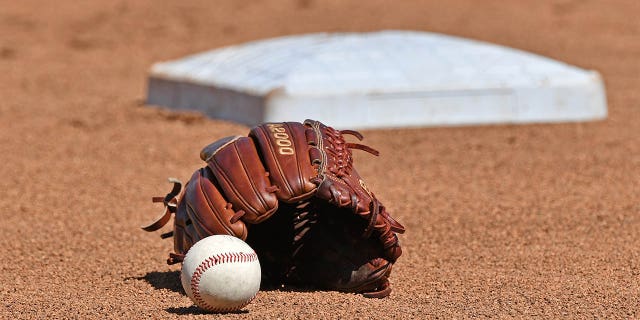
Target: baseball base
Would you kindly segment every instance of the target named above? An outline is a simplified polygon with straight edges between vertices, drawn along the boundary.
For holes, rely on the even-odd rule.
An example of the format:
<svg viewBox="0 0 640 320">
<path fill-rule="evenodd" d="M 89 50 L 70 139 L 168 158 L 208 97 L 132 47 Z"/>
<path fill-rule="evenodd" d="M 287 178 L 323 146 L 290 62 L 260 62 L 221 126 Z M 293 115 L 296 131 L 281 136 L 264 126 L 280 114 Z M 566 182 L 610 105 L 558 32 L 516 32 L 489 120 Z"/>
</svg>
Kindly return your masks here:
<svg viewBox="0 0 640 320">
<path fill-rule="evenodd" d="M 183 262 L 181 274 L 181 280 L 184 290 L 194 303 L 203 309 L 212 312 L 228 312 L 240 310 L 252 301 L 259 290 L 261 278 L 261 268 L 256 254 L 252 248 L 242 240 L 232 236 L 224 235 L 214 235 L 198 241 L 187 253 Z"/>
</svg>

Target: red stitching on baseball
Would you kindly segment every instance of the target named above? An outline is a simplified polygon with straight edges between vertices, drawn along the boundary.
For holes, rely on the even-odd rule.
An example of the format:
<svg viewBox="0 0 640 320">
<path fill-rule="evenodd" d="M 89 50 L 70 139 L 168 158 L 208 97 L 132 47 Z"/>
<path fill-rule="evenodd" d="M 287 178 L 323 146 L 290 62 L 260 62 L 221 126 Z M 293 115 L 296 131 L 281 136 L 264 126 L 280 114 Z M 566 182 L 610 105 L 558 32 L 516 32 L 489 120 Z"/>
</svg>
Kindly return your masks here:
<svg viewBox="0 0 640 320">
<path fill-rule="evenodd" d="M 202 299 L 199 287 L 201 277 L 206 271 L 216 265 L 231 262 L 250 262 L 258 260 L 255 252 L 249 253 L 235 252 L 233 253 L 223 253 L 212 256 L 204 260 L 195 270 L 191 278 L 191 287 L 194 300 L 196 300 L 198 305 L 209 311 L 216 312 L 227 312 L 241 309 L 250 303 L 255 297 L 257 293 L 237 307 L 217 308 L 212 306 Z"/>
</svg>

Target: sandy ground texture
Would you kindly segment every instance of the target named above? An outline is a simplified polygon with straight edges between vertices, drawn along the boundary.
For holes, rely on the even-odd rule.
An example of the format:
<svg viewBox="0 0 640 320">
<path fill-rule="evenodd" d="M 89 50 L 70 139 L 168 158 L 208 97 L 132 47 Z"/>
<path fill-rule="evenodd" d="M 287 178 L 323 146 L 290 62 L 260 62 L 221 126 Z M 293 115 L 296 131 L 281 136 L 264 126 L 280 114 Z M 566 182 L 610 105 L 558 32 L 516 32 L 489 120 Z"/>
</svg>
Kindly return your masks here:
<svg viewBox="0 0 640 320">
<path fill-rule="evenodd" d="M 607 121 L 546 125 L 434 128 L 365 132 L 367 144 L 382 151 L 379 158 L 357 155 L 357 167 L 379 198 L 409 230 L 401 238 L 405 252 L 394 268 L 392 297 L 372 301 L 357 295 L 329 292 L 263 291 L 243 312 L 224 316 L 229 319 L 300 318 L 330 319 L 335 318 L 640 318 L 640 110 L 640 19 L 639 0 L 584 1 L 566 0 L 514 1 L 488 0 L 413 1 L 299 0 L 231 1 L 184 0 L 176 1 L 0 1 L 0 189 L 4 195 L 0 205 L 2 248 L 0 252 L 0 318 L 162 319 L 223 318 L 200 313 L 184 294 L 178 280 L 179 267 L 164 264 L 172 242 L 138 229 L 161 210 L 149 200 L 168 191 L 167 176 L 185 179 L 202 164 L 197 154 L 203 146 L 223 136 L 247 134 L 247 127 L 190 114 L 178 114 L 145 105 L 146 75 L 151 63 L 240 42 L 276 36 L 323 31 L 367 31 L 383 29 L 410 29 L 446 33 L 514 47 L 601 72 L 606 82 L 610 112 Z"/>
</svg>

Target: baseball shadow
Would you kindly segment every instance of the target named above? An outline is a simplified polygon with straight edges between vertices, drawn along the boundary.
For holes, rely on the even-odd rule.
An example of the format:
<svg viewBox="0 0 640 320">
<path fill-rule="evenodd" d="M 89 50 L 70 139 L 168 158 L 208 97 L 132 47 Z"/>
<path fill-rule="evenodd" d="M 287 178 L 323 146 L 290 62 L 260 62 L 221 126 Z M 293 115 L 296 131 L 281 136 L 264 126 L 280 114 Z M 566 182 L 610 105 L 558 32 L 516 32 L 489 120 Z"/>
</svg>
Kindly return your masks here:
<svg viewBox="0 0 640 320">
<path fill-rule="evenodd" d="M 169 313 L 179 315 L 191 315 L 212 314 L 217 314 L 215 313 L 208 312 L 194 305 L 193 305 L 189 307 L 171 307 L 164 309 Z M 249 311 L 245 309 L 244 309 L 236 311 L 226 312 L 223 314 L 245 314 L 249 313 Z"/>
<path fill-rule="evenodd" d="M 148 272 L 146 275 L 139 277 L 131 277 L 132 279 L 141 280 L 145 281 L 158 290 L 165 289 L 175 292 L 181 293 L 184 295 L 186 295 L 182 286 L 180 278 L 180 271 L 179 270 L 175 271 L 165 271 L 161 272 L 155 271 Z"/>
<path fill-rule="evenodd" d="M 181 283 L 180 276 L 180 270 L 174 271 L 162 271 L 164 272 L 152 271 L 143 276 L 126 278 L 129 279 L 141 280 L 150 284 L 154 288 L 160 290 L 164 289 L 179 293 L 183 295 L 186 295 Z M 187 307 L 170 307 L 165 309 L 166 312 L 178 315 L 189 315 L 212 314 L 194 305 Z M 241 314 L 248 313 L 248 310 L 237 310 L 239 311 L 228 312 L 234 314 Z"/>
<path fill-rule="evenodd" d="M 166 312 L 177 315 L 191 315 L 214 314 L 248 314 L 250 310 L 244 309 L 234 311 L 222 313 L 213 313 L 205 311 L 195 305 L 187 307 L 170 307 L 165 309 Z M 293 292 L 308 292 L 317 291 L 310 288 L 304 288 L 289 286 L 269 286 L 261 286 L 260 291 L 270 291 Z"/>
</svg>

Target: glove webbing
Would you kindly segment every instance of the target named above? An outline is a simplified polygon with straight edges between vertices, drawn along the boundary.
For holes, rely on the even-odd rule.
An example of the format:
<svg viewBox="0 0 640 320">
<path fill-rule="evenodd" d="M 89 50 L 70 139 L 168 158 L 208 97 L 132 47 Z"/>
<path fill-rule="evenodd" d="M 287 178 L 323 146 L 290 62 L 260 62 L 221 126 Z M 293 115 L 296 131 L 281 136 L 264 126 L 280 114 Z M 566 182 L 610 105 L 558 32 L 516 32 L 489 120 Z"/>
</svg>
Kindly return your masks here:
<svg viewBox="0 0 640 320">
<path fill-rule="evenodd" d="M 295 263 L 296 257 L 304 245 L 304 244 L 309 232 L 318 221 L 318 210 L 315 210 L 310 200 L 306 200 L 298 203 L 296 206 L 292 216 L 293 230 L 293 234 L 291 260 L 292 265 L 288 266 L 286 269 L 285 277 L 287 277 L 296 270 Z"/>
</svg>

